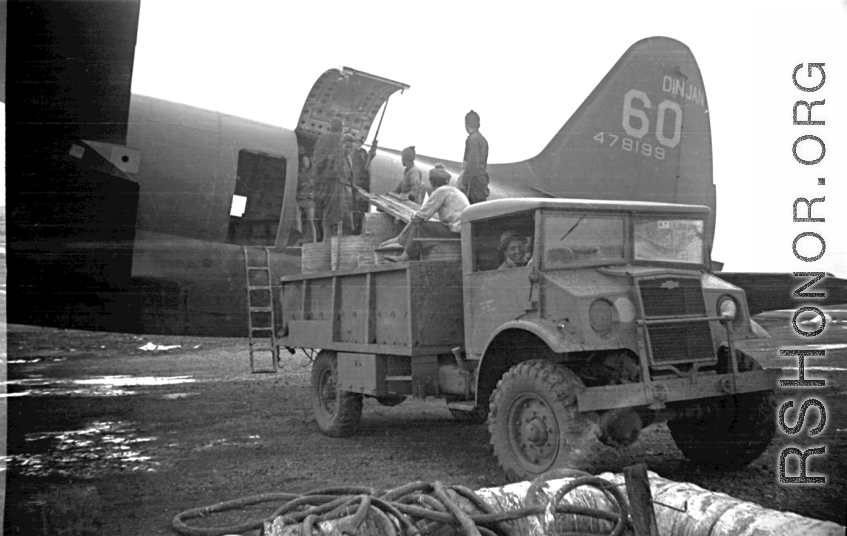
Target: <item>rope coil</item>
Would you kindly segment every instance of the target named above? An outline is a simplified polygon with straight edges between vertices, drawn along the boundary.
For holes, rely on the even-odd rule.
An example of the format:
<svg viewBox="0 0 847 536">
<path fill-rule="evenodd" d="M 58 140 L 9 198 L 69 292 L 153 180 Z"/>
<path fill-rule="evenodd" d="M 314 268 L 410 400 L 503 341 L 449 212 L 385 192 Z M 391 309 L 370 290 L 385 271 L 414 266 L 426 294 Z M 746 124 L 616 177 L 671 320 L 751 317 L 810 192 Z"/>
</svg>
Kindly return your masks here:
<svg viewBox="0 0 847 536">
<path fill-rule="evenodd" d="M 300 525 L 300 536 L 315 536 L 314 527 L 318 522 L 338 520 L 335 527 L 341 535 L 355 536 L 368 515 L 380 526 L 381 536 L 427 536 L 447 525 L 460 528 L 465 536 L 518 536 L 507 521 L 535 516 L 546 535 L 556 534 L 553 527 L 554 513 L 591 517 L 615 524 L 608 536 L 619 536 L 626 529 L 629 519 L 627 501 L 615 485 L 603 479 L 580 472 L 565 469 L 548 472 L 533 481 L 527 493 L 527 505 L 499 512 L 473 491 L 463 486 L 446 486 L 440 482 L 414 482 L 385 492 L 366 487 L 339 487 L 316 489 L 303 494 L 271 493 L 251 496 L 182 512 L 173 519 L 172 526 L 175 531 L 186 536 L 223 536 L 261 529 L 276 520 L 284 526 Z M 205 528 L 193 527 L 187 524 L 188 520 L 208 517 L 213 514 L 260 504 L 280 501 L 284 502 L 270 516 L 230 526 Z M 589 486 L 601 490 L 616 507 L 614 511 L 559 503 L 565 495 L 582 486 Z M 538 492 L 547 480 L 572 476 L 572 481 L 561 488 L 541 505 Z M 452 495 L 468 500 L 481 513 L 468 513 L 457 504 Z M 602 533 L 568 532 L 556 536 L 596 536 Z"/>
</svg>

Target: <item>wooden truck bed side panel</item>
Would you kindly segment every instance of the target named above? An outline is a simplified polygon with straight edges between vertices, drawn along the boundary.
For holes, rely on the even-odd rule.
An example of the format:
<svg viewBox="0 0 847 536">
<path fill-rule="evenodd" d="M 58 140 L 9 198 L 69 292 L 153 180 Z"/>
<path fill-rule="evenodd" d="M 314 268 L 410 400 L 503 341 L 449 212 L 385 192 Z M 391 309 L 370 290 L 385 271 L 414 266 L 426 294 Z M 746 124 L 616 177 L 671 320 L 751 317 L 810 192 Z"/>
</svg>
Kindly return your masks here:
<svg viewBox="0 0 847 536">
<path fill-rule="evenodd" d="M 329 349 L 340 351 L 402 355 L 419 355 L 449 352 L 451 348 L 462 345 L 464 339 L 461 265 L 457 262 L 413 262 L 392 267 L 383 265 L 375 267 L 283 278 L 281 284 L 281 299 L 284 330 L 288 333 L 280 342 L 286 346 Z"/>
<path fill-rule="evenodd" d="M 392 345 L 409 346 L 409 299 L 408 270 L 378 273 L 372 275 L 375 294 L 374 306 L 368 317 L 374 318 L 374 343 Z"/>
</svg>

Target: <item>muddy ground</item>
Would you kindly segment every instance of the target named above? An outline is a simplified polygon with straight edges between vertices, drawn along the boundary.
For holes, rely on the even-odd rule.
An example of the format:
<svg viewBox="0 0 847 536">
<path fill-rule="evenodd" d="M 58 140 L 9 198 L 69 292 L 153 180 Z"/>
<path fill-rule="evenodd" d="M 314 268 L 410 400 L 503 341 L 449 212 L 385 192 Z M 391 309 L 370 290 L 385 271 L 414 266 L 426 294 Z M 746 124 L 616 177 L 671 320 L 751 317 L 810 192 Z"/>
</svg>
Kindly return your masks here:
<svg viewBox="0 0 847 536">
<path fill-rule="evenodd" d="M 284 367 L 278 374 L 250 374 L 246 340 L 109 334 L 8 325 L 8 442 L 5 534 L 172 534 L 171 519 L 181 511 L 253 494 L 275 491 L 301 492 L 328 485 L 366 485 L 384 489 L 415 480 L 456 482 L 475 489 L 507 483 L 489 449 L 486 426 L 454 422 L 441 400 L 408 401 L 393 409 L 366 400 L 361 429 L 353 438 L 333 439 L 320 434 L 311 414 L 309 390 L 309 360 L 304 354 L 283 355 Z M 604 450 L 608 469 L 615 470 L 641 460 L 663 477 L 695 484 L 769 507 L 844 524 L 847 483 L 847 310 L 835 309 L 825 332 L 812 342 L 827 349 L 827 359 L 808 359 L 806 378 L 826 377 L 828 385 L 793 396 L 787 391 L 778 392 L 778 405 L 793 397 L 796 407 L 810 394 L 824 401 L 828 410 L 826 428 L 812 439 L 806 432 L 819 421 L 811 411 L 801 435 L 790 437 L 780 433 L 760 458 L 742 471 L 718 474 L 701 472 L 683 458 L 663 424 L 645 430 L 637 443 L 620 451 Z M 828 482 L 820 486 L 786 486 L 776 483 L 779 452 L 791 444 L 805 448 L 826 445 L 827 456 L 811 458 L 809 474 L 826 474 Z M 790 312 L 759 317 L 775 338 L 746 346 L 765 367 L 793 369 L 796 378 L 796 359 L 778 358 L 776 347 L 802 343 L 790 330 Z M 261 517 L 267 510 L 240 513 L 247 518 Z M 177 348 L 142 350 L 149 343 Z M 234 515 L 213 520 L 212 524 L 233 522 Z"/>
</svg>

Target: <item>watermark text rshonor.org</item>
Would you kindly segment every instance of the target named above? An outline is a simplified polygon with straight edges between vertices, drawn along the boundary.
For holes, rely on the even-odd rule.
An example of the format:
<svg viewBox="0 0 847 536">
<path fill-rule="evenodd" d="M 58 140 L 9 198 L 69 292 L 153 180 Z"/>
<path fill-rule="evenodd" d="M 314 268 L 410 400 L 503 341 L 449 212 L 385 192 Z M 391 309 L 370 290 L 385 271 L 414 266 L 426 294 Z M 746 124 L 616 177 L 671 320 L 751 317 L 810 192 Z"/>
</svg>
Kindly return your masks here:
<svg viewBox="0 0 847 536">
<path fill-rule="evenodd" d="M 810 395 L 799 405 L 794 426 L 786 424 L 786 411 L 795 406 L 795 401 L 789 399 L 780 406 L 778 414 L 778 424 L 785 434 L 796 437 L 798 444 L 783 447 L 778 460 L 779 482 L 789 484 L 826 484 L 826 475 L 808 475 L 807 460 L 814 455 L 826 455 L 826 445 L 820 444 L 820 438 L 816 438 L 824 429 L 827 418 L 826 407 L 821 400 Z M 795 258 L 808 263 L 814 263 L 822 259 L 826 251 L 826 242 L 823 234 L 825 217 L 813 217 L 815 203 L 825 203 L 824 189 L 827 179 L 810 173 L 818 182 L 810 185 L 815 194 L 795 199 L 793 203 L 793 221 L 804 226 L 793 239 L 792 248 Z M 805 93 L 804 100 L 797 100 L 793 106 L 793 125 L 823 127 L 826 120 L 814 120 L 815 107 L 826 105 L 821 92 L 826 82 L 825 63 L 800 63 L 793 68 L 792 81 L 797 89 Z M 796 333 L 805 338 L 813 338 L 822 334 L 826 328 L 826 315 L 817 307 L 807 304 L 806 300 L 826 297 L 824 292 L 806 291 L 827 276 L 825 272 L 804 271 L 794 272 L 794 276 L 804 278 L 805 283 L 793 292 L 793 298 L 801 300 L 792 318 L 792 327 Z M 803 132 L 793 143 L 792 154 L 796 162 L 804 166 L 816 166 L 826 157 L 826 145 L 823 137 Z M 825 357 L 826 350 L 782 349 L 778 352 L 782 357 L 795 356 L 798 360 L 798 379 L 780 379 L 780 387 L 817 388 L 825 386 L 826 379 L 805 379 L 805 359 L 811 357 Z M 796 455 L 799 459 L 799 470 L 796 476 L 786 475 L 786 458 Z M 812 408 L 817 409 L 818 419 L 816 426 L 812 419 L 806 424 L 806 413 Z M 802 329 L 807 323 L 798 323 L 798 318 L 813 315 L 812 329 Z M 823 136 L 823 128 L 810 129 Z M 803 437 L 804 423 L 808 427 L 812 426 Z M 810 255 L 803 255 L 797 248 L 802 244 L 803 252 Z M 821 324 L 815 328 L 818 319 Z"/>
</svg>

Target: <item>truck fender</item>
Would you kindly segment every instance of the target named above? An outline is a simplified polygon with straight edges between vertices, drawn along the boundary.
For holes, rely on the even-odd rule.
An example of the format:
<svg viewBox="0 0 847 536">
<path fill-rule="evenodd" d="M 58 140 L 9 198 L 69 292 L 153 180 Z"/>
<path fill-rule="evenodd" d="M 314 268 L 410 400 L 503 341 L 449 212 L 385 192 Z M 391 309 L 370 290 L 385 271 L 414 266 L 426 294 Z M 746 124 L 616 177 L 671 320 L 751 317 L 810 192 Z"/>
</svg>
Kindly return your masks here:
<svg viewBox="0 0 847 536">
<path fill-rule="evenodd" d="M 582 351 L 586 349 L 582 344 L 569 333 L 559 329 L 554 322 L 548 320 L 536 319 L 531 320 L 517 320 L 508 322 L 502 325 L 491 335 L 486 343 L 483 355 L 483 360 L 491 345 L 498 336 L 506 330 L 515 329 L 530 332 L 537 336 L 547 344 L 553 352 L 560 353 L 578 351 Z"/>
<path fill-rule="evenodd" d="M 538 319 L 531 320 L 517 320 L 508 322 L 500 326 L 489 338 L 475 374 L 475 389 L 477 404 L 487 408 L 489 397 L 500 378 L 510 367 L 525 359 L 515 359 L 516 356 L 507 356 L 491 347 L 498 345 L 495 341 L 506 331 L 520 332 L 542 342 L 547 347 L 543 349 L 551 357 L 557 354 L 587 350 L 584 346 L 570 334 L 558 329 L 554 322 Z M 526 359 L 545 357 L 540 351 L 538 355 L 527 355 Z"/>
</svg>

